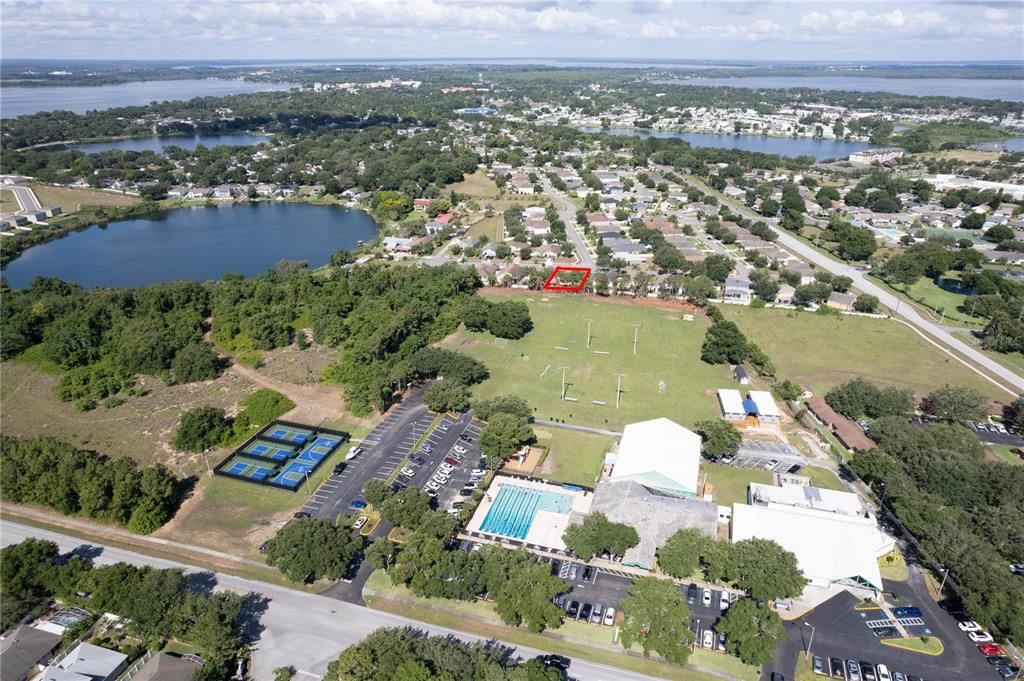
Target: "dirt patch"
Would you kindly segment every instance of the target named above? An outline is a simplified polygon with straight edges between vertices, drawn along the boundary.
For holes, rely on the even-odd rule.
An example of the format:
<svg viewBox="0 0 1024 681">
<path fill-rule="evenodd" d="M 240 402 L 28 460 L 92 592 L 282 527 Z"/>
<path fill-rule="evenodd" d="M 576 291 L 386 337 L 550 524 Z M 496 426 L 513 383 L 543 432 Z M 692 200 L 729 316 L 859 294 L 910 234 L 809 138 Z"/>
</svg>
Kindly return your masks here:
<svg viewBox="0 0 1024 681">
<path fill-rule="evenodd" d="M 529 453 L 521 463 L 518 457 L 514 457 L 506 462 L 502 469 L 503 472 L 513 473 L 525 475 L 532 475 L 536 470 L 538 465 L 544 457 L 545 450 L 539 447 L 531 447 Z"/>
<path fill-rule="evenodd" d="M 209 405 L 230 409 L 257 388 L 253 382 L 230 371 L 213 381 L 171 386 L 154 377 L 142 377 L 138 385 L 151 391 L 147 395 L 129 398 L 124 404 L 109 409 L 101 406 L 90 412 L 77 412 L 70 403 L 61 402 L 53 391 L 60 377 L 46 374 L 31 366 L 6 362 L 0 365 L 0 381 L 4 386 L 0 406 L 3 411 L 3 434 L 23 437 L 50 436 L 112 456 L 130 456 L 144 465 L 164 463 L 180 474 L 194 474 L 206 469 L 201 455 L 177 452 L 170 445 L 170 438 L 183 412 L 196 406 Z"/>
<path fill-rule="evenodd" d="M 48 207 L 59 206 L 64 213 L 72 213 L 77 211 L 84 205 L 106 206 L 126 206 L 139 203 L 143 200 L 137 196 L 110 191 L 53 186 L 38 184 L 30 185 L 37 197 L 41 205 Z"/>
<path fill-rule="evenodd" d="M 338 352 L 322 345 L 314 344 L 302 351 L 297 346 L 292 345 L 265 353 L 259 370 L 260 374 L 276 380 L 298 385 L 311 385 L 317 383 L 322 372 L 331 364 L 338 360 Z"/>
</svg>

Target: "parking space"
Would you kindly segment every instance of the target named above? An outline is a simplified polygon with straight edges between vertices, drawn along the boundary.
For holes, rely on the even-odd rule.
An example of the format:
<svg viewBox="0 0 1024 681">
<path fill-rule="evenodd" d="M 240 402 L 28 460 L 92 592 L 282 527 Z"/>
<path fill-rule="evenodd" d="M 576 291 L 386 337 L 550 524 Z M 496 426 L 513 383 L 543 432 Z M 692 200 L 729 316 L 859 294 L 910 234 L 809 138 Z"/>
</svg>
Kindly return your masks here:
<svg viewBox="0 0 1024 681">
<path fill-rule="evenodd" d="M 478 469 L 482 455 L 477 445 L 480 433 L 480 424 L 472 420 L 471 412 L 455 417 L 444 415 L 408 464 L 406 471 L 398 477 L 402 485 L 419 487 L 435 497 L 438 508 L 447 509 L 452 503 L 468 498 L 470 492 L 466 488 L 466 495 L 460 493 L 468 486 L 474 470 Z"/>
<path fill-rule="evenodd" d="M 1024 439 L 1013 429 L 1008 429 L 1001 424 L 997 424 L 986 422 L 968 422 L 968 425 L 971 429 L 982 442 L 989 444 L 999 444 L 1019 447 L 1024 446 Z"/>
<path fill-rule="evenodd" d="M 620 611 L 622 601 L 628 596 L 633 577 L 627 575 L 594 567 L 590 567 L 579 561 L 565 560 L 551 560 L 553 574 L 560 576 L 570 586 L 570 591 L 566 593 L 562 606 L 567 612 L 567 618 L 583 621 L 583 613 L 589 611 L 589 620 L 596 625 L 611 625 L 613 621 L 605 619 L 609 607 L 613 608 L 616 613 Z M 595 622 L 594 611 L 600 605 L 600 622 Z M 576 607 L 571 607 L 575 601 Z"/>
</svg>

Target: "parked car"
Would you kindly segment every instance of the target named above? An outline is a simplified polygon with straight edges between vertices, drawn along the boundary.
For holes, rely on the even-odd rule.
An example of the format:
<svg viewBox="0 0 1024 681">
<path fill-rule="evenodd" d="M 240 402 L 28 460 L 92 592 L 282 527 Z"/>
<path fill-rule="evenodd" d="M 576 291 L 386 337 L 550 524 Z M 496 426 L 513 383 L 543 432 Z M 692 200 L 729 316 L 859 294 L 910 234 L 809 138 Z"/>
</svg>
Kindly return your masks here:
<svg viewBox="0 0 1024 681">
<path fill-rule="evenodd" d="M 705 606 L 710 606 L 712 601 L 712 592 L 708 587 L 703 589 L 702 601 Z"/>
<path fill-rule="evenodd" d="M 578 570 L 578 565 L 573 564 L 570 569 L 569 577 L 571 581 L 575 581 L 577 576 Z"/>
<path fill-rule="evenodd" d="M 459 445 L 456 445 L 451 448 L 456 452 L 463 454 L 467 453 L 467 449 Z"/>
<path fill-rule="evenodd" d="M 440 484 L 435 481 L 431 480 L 425 484 L 425 489 L 436 492 L 440 488 Z"/>
<path fill-rule="evenodd" d="M 566 600 L 566 594 L 560 594 L 554 598 L 554 603 L 559 609 L 564 609 Z"/>
<path fill-rule="evenodd" d="M 721 457 L 720 462 L 724 464 L 731 464 L 735 459 L 735 457 L 731 455 L 726 455 L 726 456 Z"/>
<path fill-rule="evenodd" d="M 892 681 L 892 679 L 888 669 L 886 665 L 882 664 L 878 664 L 876 667 L 876 672 L 878 681 Z"/>
<path fill-rule="evenodd" d="M 340 462 L 334 466 L 333 475 L 338 475 L 343 472 L 345 466 L 345 462 Z"/>
<path fill-rule="evenodd" d="M 436 498 L 438 494 L 436 490 L 434 489 L 428 488 L 424 490 L 426 495 L 431 498 Z M 429 483 L 427 484 L 431 484 L 433 483 Z"/>
<path fill-rule="evenodd" d="M 401 468 L 400 474 L 406 477 L 411 478 L 415 476 L 415 471 L 409 467 Z"/>
<path fill-rule="evenodd" d="M 454 466 L 443 462 L 438 466 L 438 470 L 448 472 L 454 470 Z"/>
<path fill-rule="evenodd" d="M 988 663 L 994 667 L 1006 666 L 1011 663 L 1010 659 L 1004 655 L 997 655 L 984 658 Z"/>
<path fill-rule="evenodd" d="M 450 457 L 446 457 L 443 459 L 443 463 L 454 467 L 455 466 L 459 465 L 459 461 L 457 459 Z"/>
<path fill-rule="evenodd" d="M 266 553 L 267 549 L 269 548 L 270 540 L 267 540 L 262 543 L 259 547 L 259 551 L 262 555 L 262 553 Z"/>
<path fill-rule="evenodd" d="M 425 459 L 417 455 L 409 456 L 409 461 L 417 465 L 423 465 L 427 462 Z"/>
<path fill-rule="evenodd" d="M 460 440 L 462 440 L 466 442 L 470 442 L 472 441 L 472 437 L 465 432 L 463 432 L 458 436 Z"/>
<path fill-rule="evenodd" d="M 995 644 L 987 643 L 978 646 L 979 651 L 988 656 L 1002 655 L 1003 651 L 1001 647 Z"/>
<path fill-rule="evenodd" d="M 540 659 L 543 665 L 560 669 L 567 670 L 571 664 L 571 659 L 562 655 L 552 654 L 542 655 Z"/>
<path fill-rule="evenodd" d="M 298 519 L 305 519 L 310 517 L 310 513 L 303 511 L 299 511 L 293 514 L 293 518 Z M 354 505 L 353 503 L 353 507 L 355 507 Z"/>
<path fill-rule="evenodd" d="M 724 633 L 719 633 L 717 643 L 717 650 L 723 653 L 726 649 L 726 637 Z"/>
<path fill-rule="evenodd" d="M 877 638 L 895 637 L 899 637 L 899 631 L 894 627 L 890 627 L 881 627 L 875 628 L 871 631 Z"/>
<path fill-rule="evenodd" d="M 702 646 L 705 648 L 713 648 L 715 643 L 715 639 L 714 632 L 709 629 L 705 629 L 702 636 Z"/>
<path fill-rule="evenodd" d="M 357 518 L 353 525 L 353 529 L 358 530 L 362 528 L 366 524 L 367 520 L 367 516 L 361 516 Z"/>
<path fill-rule="evenodd" d="M 468 489 L 463 489 L 459 490 L 458 495 L 462 497 L 469 497 L 472 495 L 472 491 Z"/>
<path fill-rule="evenodd" d="M 424 444 L 425 445 L 421 446 L 420 451 L 425 452 L 423 453 L 429 454 L 433 452 L 434 451 L 432 447 L 430 445 Z"/>
<path fill-rule="evenodd" d="M 726 610 L 729 606 L 731 602 L 728 592 L 722 591 L 719 597 L 719 607 L 722 611 Z"/>
<path fill-rule="evenodd" d="M 574 619 L 577 617 L 579 610 L 580 605 L 578 601 L 571 601 L 568 608 L 566 612 L 568 617 Z"/>
<path fill-rule="evenodd" d="M 585 566 L 582 575 L 582 581 L 586 582 L 590 581 L 592 576 L 594 573 L 594 569 L 590 566 Z"/>
<path fill-rule="evenodd" d="M 471 471 L 471 475 L 474 476 L 485 476 L 487 472 L 486 470 L 476 468 Z"/>
<path fill-rule="evenodd" d="M 451 504 L 451 507 L 455 509 L 460 510 L 465 506 L 465 503 L 461 501 L 456 501 Z"/>
<path fill-rule="evenodd" d="M 589 603 L 584 603 L 581 608 L 580 613 L 579 619 L 585 622 L 589 621 L 589 619 L 592 609 L 592 605 Z"/>
<path fill-rule="evenodd" d="M 972 621 L 962 621 L 958 622 L 958 626 L 962 631 L 967 632 L 974 632 L 981 631 L 982 627 L 976 622 Z"/>
<path fill-rule="evenodd" d="M 893 609 L 894 615 L 898 618 L 918 618 L 922 617 L 922 611 L 917 607 L 899 607 Z"/>
<path fill-rule="evenodd" d="M 988 632 L 982 631 L 973 631 L 968 633 L 968 638 L 973 642 L 977 644 L 984 643 L 991 643 L 994 639 Z"/>
<path fill-rule="evenodd" d="M 354 459 L 357 456 L 363 451 L 362 447 L 358 446 L 352 446 L 346 455 L 344 460 L 347 461 Z"/>
<path fill-rule="evenodd" d="M 449 426 L 446 424 L 442 423 L 437 426 L 437 430 L 439 430 L 443 432 L 447 432 L 449 430 Z"/>
<path fill-rule="evenodd" d="M 997 673 L 1004 679 L 1017 679 L 1021 669 L 1011 664 L 1006 666 L 1000 666 L 996 667 Z"/>
<path fill-rule="evenodd" d="M 832 678 L 841 679 L 845 679 L 845 665 L 844 661 L 838 658 L 833 657 L 829 659 L 830 675 L 831 673 Z"/>
<path fill-rule="evenodd" d="M 858 663 L 854 660 L 850 659 L 847 662 L 847 674 L 850 681 L 860 681 L 861 677 Z"/>
<path fill-rule="evenodd" d="M 616 610 L 614 607 L 608 607 L 605 612 L 603 621 L 605 626 L 612 626 L 615 620 Z"/>
<path fill-rule="evenodd" d="M 698 594 L 698 588 L 696 584 L 690 584 L 687 590 L 687 600 L 690 605 L 695 605 Z"/>
<path fill-rule="evenodd" d="M 902 672 L 898 671 L 892 672 L 893 681 L 906 681 L 906 677 Z"/>
<path fill-rule="evenodd" d="M 368 504 L 366 501 L 357 499 L 353 501 L 350 505 L 351 509 L 360 510 L 366 508 Z"/>
<path fill-rule="evenodd" d="M 449 479 L 449 477 L 442 475 L 438 473 L 432 477 L 432 481 L 433 481 L 440 485 L 443 485 L 447 483 Z"/>
<path fill-rule="evenodd" d="M 408 486 L 397 480 L 396 479 L 389 487 L 390 490 L 394 495 L 403 490 Z"/>
<path fill-rule="evenodd" d="M 820 675 L 826 675 L 824 668 L 824 662 L 822 658 L 818 656 L 814 656 L 812 660 L 812 670 L 815 674 Z"/>
<path fill-rule="evenodd" d="M 877 681 L 877 677 L 875 672 L 875 668 L 873 664 L 865 661 L 860 661 L 860 670 L 863 681 Z"/>
<path fill-rule="evenodd" d="M 591 619 L 591 623 L 596 624 L 601 624 L 604 610 L 602 603 L 596 603 L 593 608 Z"/>
<path fill-rule="evenodd" d="M 787 469 L 787 473 L 791 474 L 795 474 L 799 472 L 802 468 L 802 466 L 798 464 L 793 465 Z"/>
</svg>

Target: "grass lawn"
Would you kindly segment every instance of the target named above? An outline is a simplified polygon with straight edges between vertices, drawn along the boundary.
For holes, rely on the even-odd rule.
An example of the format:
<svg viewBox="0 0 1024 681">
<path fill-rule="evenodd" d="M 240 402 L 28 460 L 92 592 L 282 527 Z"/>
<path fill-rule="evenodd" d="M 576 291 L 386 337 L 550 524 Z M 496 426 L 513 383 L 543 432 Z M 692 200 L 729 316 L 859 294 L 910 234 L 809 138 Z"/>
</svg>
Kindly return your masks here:
<svg viewBox="0 0 1024 681">
<path fill-rule="evenodd" d="M 691 427 L 698 420 L 719 415 L 714 395 L 717 388 L 731 383 L 726 366 L 708 366 L 698 359 L 707 324 L 701 317 L 691 322 L 682 321 L 680 313 L 643 306 L 572 297 L 547 297 L 539 293 L 518 299 L 528 303 L 535 328 L 519 341 L 505 341 L 486 334 L 461 330 L 444 342 L 447 347 L 468 353 L 486 364 L 492 377 L 475 389 L 477 397 L 487 398 L 507 394 L 519 395 L 535 408 L 535 417 L 615 430 L 619 430 L 627 423 L 664 416 Z M 620 409 L 616 409 L 616 374 L 622 374 Z M 640 325 L 637 356 L 632 355 L 634 324 Z M 591 348 L 587 350 L 587 318 L 593 319 Z M 563 366 L 565 370 L 566 396 L 578 401 L 561 401 Z"/>
<path fill-rule="evenodd" d="M 563 640 L 558 636 L 567 636 L 585 640 L 598 645 L 612 645 L 613 628 L 568 622 L 550 635 L 533 633 L 523 628 L 508 627 L 502 623 L 489 603 L 416 598 L 403 587 L 392 586 L 388 576 L 379 570 L 371 574 L 365 588 L 397 597 L 412 599 L 413 603 L 371 596 L 366 597 L 367 604 L 372 608 L 401 615 L 424 622 L 489 638 L 497 638 L 512 644 L 526 646 L 656 677 L 684 681 L 722 681 L 719 677 L 687 667 L 679 667 L 634 655 Z M 746 673 L 736 677 L 753 681 L 759 677 L 752 667 L 746 667 Z M 693 657 L 694 663 L 709 667 L 715 666 L 702 658 Z"/>
<path fill-rule="evenodd" d="M 891 320 L 839 315 L 826 315 L 767 308 L 761 310 L 731 305 L 720 307 L 725 316 L 738 324 L 750 340 L 758 344 L 775 363 L 779 377 L 797 381 L 820 395 L 832 387 L 859 376 L 880 385 L 911 389 L 917 394 L 925 394 L 945 384 L 973 387 L 989 397 L 1006 400 L 1006 393 L 923 339 L 910 329 Z"/>
<path fill-rule="evenodd" d="M 492 198 L 498 196 L 498 188 L 494 181 L 488 177 L 484 171 L 479 169 L 471 175 L 465 175 L 462 181 L 449 185 L 446 189 L 457 193 L 475 197 Z"/>
<path fill-rule="evenodd" d="M 987 444 L 986 448 L 991 451 L 1002 460 L 1011 465 L 1024 465 L 1024 460 L 1014 451 L 1018 448 L 1007 445 Z"/>
<path fill-rule="evenodd" d="M 815 681 L 824 678 L 814 674 L 812 657 L 807 657 L 801 652 L 797 657 L 795 681 Z"/>
<path fill-rule="evenodd" d="M 535 426 L 534 431 L 537 436 L 539 445 L 550 448 L 541 470 L 544 477 L 563 482 L 589 486 L 594 486 L 595 482 L 600 474 L 604 457 L 614 442 L 613 438 L 599 435 Z"/>
<path fill-rule="evenodd" d="M 820 488 L 847 492 L 849 490 L 837 476 L 829 470 L 813 466 L 806 466 L 798 473 L 810 478 L 812 486 Z"/>
<path fill-rule="evenodd" d="M 693 665 L 718 671 L 732 678 L 754 681 L 760 678 L 760 668 L 743 663 L 737 656 L 712 651 L 700 648 L 694 651 L 690 657 L 689 662 Z"/>
<path fill-rule="evenodd" d="M 882 644 L 932 656 L 937 656 L 943 653 L 944 647 L 940 639 L 933 637 L 912 637 L 888 639 L 881 639 Z"/>
<path fill-rule="evenodd" d="M 20 205 L 17 201 L 13 191 L 6 189 L 0 189 L 0 212 L 16 212 L 20 209 Z"/>
<path fill-rule="evenodd" d="M 905 560 L 902 554 L 897 548 L 892 551 L 878 560 L 881 577 L 886 580 L 903 582 L 909 578 L 909 569 Z M 890 555 L 892 558 L 890 562 Z"/>
<path fill-rule="evenodd" d="M 502 214 L 498 213 L 490 217 L 485 217 L 470 226 L 465 235 L 472 238 L 486 237 L 491 242 L 499 242 L 503 240 L 504 236 L 504 222 Z"/>
<path fill-rule="evenodd" d="M 137 196 L 93 189 L 85 189 L 65 187 L 58 187 L 40 184 L 31 185 L 41 205 L 45 207 L 59 206 L 64 213 L 70 213 L 78 211 L 84 205 L 102 206 L 125 206 L 139 203 L 143 200 Z"/>
<path fill-rule="evenodd" d="M 944 322 L 979 327 L 984 326 L 985 320 L 978 318 L 972 318 L 969 314 L 959 311 L 958 307 L 966 299 L 967 295 L 963 293 L 958 293 L 951 289 L 955 288 L 959 281 L 957 277 L 947 275 L 939 279 L 944 286 L 926 277 L 921 277 L 912 287 L 902 287 L 895 289 L 934 312 L 937 318 L 942 319 L 944 314 Z"/>
<path fill-rule="evenodd" d="M 712 484 L 714 489 L 714 500 L 718 505 L 728 506 L 734 503 L 746 503 L 748 485 L 752 482 L 767 484 L 772 484 L 772 475 L 768 470 L 744 468 L 707 462 L 701 462 L 701 470 Z"/>
</svg>

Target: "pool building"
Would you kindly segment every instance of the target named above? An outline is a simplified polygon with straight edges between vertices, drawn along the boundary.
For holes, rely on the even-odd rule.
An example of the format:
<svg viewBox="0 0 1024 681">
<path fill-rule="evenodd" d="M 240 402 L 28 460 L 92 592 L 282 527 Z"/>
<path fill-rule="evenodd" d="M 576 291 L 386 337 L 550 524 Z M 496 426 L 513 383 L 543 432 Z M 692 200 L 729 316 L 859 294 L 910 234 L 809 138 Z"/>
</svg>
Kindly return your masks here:
<svg viewBox="0 0 1024 681">
<path fill-rule="evenodd" d="M 498 475 L 486 492 L 466 529 L 468 534 L 479 534 L 532 547 L 564 552 L 566 548 L 561 536 L 570 523 L 580 521 L 590 510 L 593 494 L 577 486 L 553 484 L 540 481 Z"/>
</svg>

